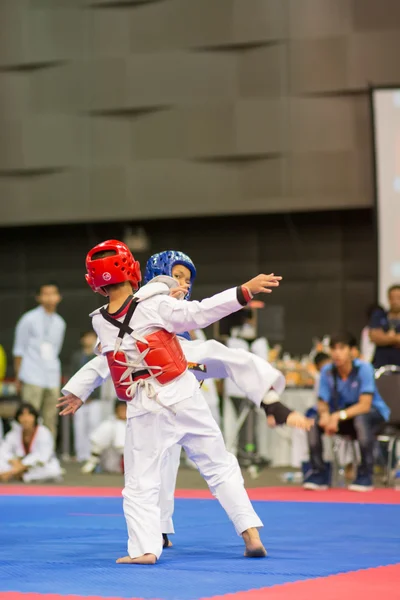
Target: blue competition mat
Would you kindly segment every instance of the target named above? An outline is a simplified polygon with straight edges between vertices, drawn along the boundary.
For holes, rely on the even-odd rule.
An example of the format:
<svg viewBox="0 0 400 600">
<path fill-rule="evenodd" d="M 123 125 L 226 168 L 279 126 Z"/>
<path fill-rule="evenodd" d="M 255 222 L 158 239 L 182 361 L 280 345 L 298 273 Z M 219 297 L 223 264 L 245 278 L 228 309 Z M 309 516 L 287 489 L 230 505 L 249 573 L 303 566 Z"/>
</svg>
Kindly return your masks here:
<svg viewBox="0 0 400 600">
<path fill-rule="evenodd" d="M 253 560 L 243 558 L 243 544 L 217 502 L 208 500 L 176 500 L 174 547 L 165 551 L 156 566 L 116 565 L 115 559 L 126 554 L 126 530 L 120 498 L 1 496 L 0 501 L 0 592 L 7 591 L 71 594 L 92 596 L 173 600 L 192 600 L 356 570 L 398 563 L 400 556 L 400 505 L 269 502 L 253 502 L 264 523 L 262 538 L 270 555 L 267 559 Z"/>
</svg>

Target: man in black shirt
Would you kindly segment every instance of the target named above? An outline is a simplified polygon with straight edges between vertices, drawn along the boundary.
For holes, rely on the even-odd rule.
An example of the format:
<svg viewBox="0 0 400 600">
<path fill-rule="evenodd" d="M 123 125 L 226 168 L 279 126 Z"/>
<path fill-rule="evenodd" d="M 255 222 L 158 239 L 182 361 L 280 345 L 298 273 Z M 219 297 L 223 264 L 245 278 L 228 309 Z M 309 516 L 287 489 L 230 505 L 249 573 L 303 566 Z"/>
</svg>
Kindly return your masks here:
<svg viewBox="0 0 400 600">
<path fill-rule="evenodd" d="M 373 313 L 370 323 L 370 339 L 376 345 L 376 349 L 373 364 L 376 369 L 386 365 L 395 365 L 400 366 L 400 283 L 390 287 L 388 291 L 389 311 L 377 310 Z"/>
</svg>

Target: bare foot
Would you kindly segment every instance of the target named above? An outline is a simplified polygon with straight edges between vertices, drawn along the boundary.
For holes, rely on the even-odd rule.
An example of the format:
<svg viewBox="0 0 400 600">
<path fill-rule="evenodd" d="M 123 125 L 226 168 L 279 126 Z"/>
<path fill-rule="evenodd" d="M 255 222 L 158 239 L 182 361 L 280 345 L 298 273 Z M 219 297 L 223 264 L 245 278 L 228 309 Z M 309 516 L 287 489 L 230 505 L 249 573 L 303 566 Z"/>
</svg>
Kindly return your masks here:
<svg viewBox="0 0 400 600">
<path fill-rule="evenodd" d="M 248 528 L 242 535 L 246 547 L 245 551 L 244 556 L 252 558 L 257 558 L 266 557 L 267 553 L 260 539 L 259 534 L 257 528 Z"/>
<path fill-rule="evenodd" d="M 119 564 L 141 564 L 146 565 L 155 564 L 157 560 L 157 557 L 153 554 L 145 554 L 139 557 L 133 558 L 129 556 L 127 556 L 117 559 L 116 563 Z"/>
</svg>

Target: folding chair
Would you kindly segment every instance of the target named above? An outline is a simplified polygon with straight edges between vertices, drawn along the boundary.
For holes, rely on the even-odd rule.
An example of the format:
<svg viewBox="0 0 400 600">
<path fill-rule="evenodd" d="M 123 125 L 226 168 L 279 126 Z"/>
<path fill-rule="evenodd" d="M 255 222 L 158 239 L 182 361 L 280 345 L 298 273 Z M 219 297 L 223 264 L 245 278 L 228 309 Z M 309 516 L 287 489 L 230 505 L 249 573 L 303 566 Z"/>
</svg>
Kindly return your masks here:
<svg viewBox="0 0 400 600">
<path fill-rule="evenodd" d="M 387 485 L 390 486 L 392 482 L 393 459 L 396 459 L 396 450 L 397 442 L 400 441 L 400 367 L 393 365 L 387 365 L 378 369 L 375 373 L 376 384 L 379 393 L 389 407 L 391 411 L 390 419 L 382 428 L 377 438 L 379 442 L 388 443 L 388 459 L 386 469 L 386 477 Z"/>
</svg>

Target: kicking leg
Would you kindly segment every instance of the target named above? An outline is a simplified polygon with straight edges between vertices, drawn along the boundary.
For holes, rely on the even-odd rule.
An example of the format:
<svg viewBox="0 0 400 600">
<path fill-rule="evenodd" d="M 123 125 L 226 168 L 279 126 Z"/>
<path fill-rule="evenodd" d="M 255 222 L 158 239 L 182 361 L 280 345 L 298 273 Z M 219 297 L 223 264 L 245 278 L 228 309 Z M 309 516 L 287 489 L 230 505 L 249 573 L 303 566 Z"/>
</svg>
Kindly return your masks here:
<svg viewBox="0 0 400 600">
<path fill-rule="evenodd" d="M 187 410 L 180 410 L 177 416 L 179 430 L 188 432 L 182 437 L 182 444 L 189 456 L 193 460 L 209 486 L 211 492 L 219 501 L 233 523 L 238 534 L 242 536 L 246 547 L 244 556 L 253 557 L 266 556 L 266 551 L 259 537 L 258 528 L 264 526 L 255 512 L 248 497 L 238 463 L 236 458 L 226 450 L 222 434 L 211 414 L 210 410 L 200 393 L 190 403 Z"/>
</svg>

